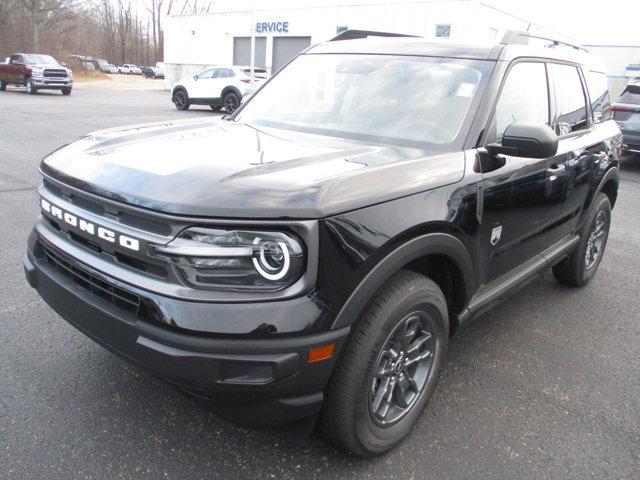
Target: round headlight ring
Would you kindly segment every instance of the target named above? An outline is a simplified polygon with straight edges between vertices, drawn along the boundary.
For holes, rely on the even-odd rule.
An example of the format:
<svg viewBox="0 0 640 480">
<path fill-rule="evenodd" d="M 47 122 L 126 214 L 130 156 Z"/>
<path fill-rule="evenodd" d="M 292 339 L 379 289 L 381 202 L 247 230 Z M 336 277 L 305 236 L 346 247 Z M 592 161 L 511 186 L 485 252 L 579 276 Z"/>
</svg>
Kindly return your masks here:
<svg viewBox="0 0 640 480">
<path fill-rule="evenodd" d="M 259 249 L 258 256 L 252 257 L 253 264 L 255 268 L 261 276 L 268 280 L 275 281 L 280 280 L 286 276 L 289 271 L 291 261 L 290 256 L 289 249 L 286 243 L 281 241 L 276 241 L 270 240 L 261 244 L 262 239 L 258 237 L 253 241 L 254 245 L 259 245 Z M 284 264 L 280 270 L 270 265 L 266 258 L 265 250 L 269 243 L 276 243 L 283 253 Z"/>
</svg>

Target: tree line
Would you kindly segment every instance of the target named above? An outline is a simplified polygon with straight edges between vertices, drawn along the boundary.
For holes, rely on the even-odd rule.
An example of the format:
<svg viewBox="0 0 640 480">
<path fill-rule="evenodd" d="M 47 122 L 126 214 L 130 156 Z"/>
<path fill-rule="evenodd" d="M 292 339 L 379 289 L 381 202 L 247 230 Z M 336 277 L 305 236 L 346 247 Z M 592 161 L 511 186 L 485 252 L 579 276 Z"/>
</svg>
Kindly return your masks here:
<svg viewBox="0 0 640 480">
<path fill-rule="evenodd" d="M 142 65 L 152 65 L 163 60 L 164 43 L 162 21 L 168 14 L 207 13 L 211 7 L 212 1 L 184 0 L 80 0 L 0 0 L 0 61 L 14 52 L 50 54 L 62 61 L 69 55 L 80 55 L 106 59 L 114 64 L 132 63 Z"/>
</svg>

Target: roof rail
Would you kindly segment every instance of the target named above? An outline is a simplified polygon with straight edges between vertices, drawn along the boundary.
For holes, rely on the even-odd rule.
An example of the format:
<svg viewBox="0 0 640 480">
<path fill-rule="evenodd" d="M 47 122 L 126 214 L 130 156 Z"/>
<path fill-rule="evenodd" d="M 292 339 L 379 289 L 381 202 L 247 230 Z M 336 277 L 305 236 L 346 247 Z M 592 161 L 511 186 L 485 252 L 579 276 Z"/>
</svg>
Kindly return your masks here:
<svg viewBox="0 0 640 480">
<path fill-rule="evenodd" d="M 508 45 L 526 45 L 529 43 L 529 39 L 545 40 L 551 42 L 552 46 L 558 46 L 560 45 L 565 46 L 586 52 L 588 52 L 588 50 L 580 45 L 571 43 L 566 41 L 554 38 L 533 34 L 529 32 L 510 30 L 505 32 L 501 44 Z"/>
<path fill-rule="evenodd" d="M 345 30 L 329 40 L 330 41 L 336 41 L 356 39 L 361 39 L 369 37 L 409 37 L 418 38 L 414 35 L 402 34 L 398 33 L 384 32 L 361 30 Z"/>
</svg>

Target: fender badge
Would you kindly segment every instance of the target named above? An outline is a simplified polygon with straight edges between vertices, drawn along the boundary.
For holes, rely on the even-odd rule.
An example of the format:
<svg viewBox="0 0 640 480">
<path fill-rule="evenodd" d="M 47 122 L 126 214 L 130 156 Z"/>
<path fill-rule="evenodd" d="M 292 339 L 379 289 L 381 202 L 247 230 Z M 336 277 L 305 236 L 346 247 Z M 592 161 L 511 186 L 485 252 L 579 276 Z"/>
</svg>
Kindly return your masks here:
<svg viewBox="0 0 640 480">
<path fill-rule="evenodd" d="M 490 243 L 494 246 L 500 241 L 502 230 L 502 226 L 498 226 L 498 227 L 493 228 L 491 235 Z"/>
</svg>

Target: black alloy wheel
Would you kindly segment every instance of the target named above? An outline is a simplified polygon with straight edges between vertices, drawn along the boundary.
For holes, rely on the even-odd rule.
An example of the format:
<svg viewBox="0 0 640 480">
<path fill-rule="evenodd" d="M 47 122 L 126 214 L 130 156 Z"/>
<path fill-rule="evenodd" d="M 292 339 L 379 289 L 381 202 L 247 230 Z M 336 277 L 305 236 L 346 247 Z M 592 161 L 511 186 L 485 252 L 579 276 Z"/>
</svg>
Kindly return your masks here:
<svg viewBox="0 0 640 480">
<path fill-rule="evenodd" d="M 183 90 L 179 90 L 174 93 L 173 100 L 175 107 L 179 110 L 187 110 L 190 105 L 187 93 Z"/>
<path fill-rule="evenodd" d="M 383 428 L 396 423 L 408 413 L 423 390 L 432 367 L 435 344 L 433 320 L 427 312 L 418 310 L 406 315 L 389 335 L 375 362 L 376 367 L 372 374 L 369 407 L 373 421 Z"/>
<path fill-rule="evenodd" d="M 223 101 L 225 110 L 229 113 L 233 113 L 240 105 L 240 98 L 237 94 L 233 92 L 229 92 L 224 96 Z"/>
</svg>

